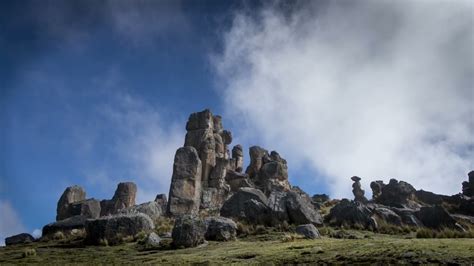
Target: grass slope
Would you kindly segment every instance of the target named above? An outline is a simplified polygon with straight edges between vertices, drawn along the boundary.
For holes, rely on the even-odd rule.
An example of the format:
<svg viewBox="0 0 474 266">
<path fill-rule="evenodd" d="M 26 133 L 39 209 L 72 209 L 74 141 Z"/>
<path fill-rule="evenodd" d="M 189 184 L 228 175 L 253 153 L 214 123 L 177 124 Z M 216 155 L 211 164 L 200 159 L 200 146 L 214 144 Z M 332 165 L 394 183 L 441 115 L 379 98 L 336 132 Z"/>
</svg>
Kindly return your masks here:
<svg viewBox="0 0 474 266">
<path fill-rule="evenodd" d="M 242 238 L 236 241 L 228 242 L 211 242 L 198 248 L 170 250 L 172 249 L 142 251 L 136 243 L 128 243 L 116 246 L 83 246 L 80 241 L 70 243 L 52 242 L 39 242 L 25 245 L 0 248 L 0 264 L 10 263 L 19 264 L 29 263 L 52 264 L 77 263 L 98 264 L 121 263 L 184 264 L 261 264 L 334 263 L 451 263 L 474 264 L 474 239 L 407 239 L 403 237 L 369 233 L 364 232 L 361 239 L 338 239 L 325 237 L 315 240 L 294 239 L 289 242 L 282 241 L 284 233 L 270 233 Z"/>
</svg>

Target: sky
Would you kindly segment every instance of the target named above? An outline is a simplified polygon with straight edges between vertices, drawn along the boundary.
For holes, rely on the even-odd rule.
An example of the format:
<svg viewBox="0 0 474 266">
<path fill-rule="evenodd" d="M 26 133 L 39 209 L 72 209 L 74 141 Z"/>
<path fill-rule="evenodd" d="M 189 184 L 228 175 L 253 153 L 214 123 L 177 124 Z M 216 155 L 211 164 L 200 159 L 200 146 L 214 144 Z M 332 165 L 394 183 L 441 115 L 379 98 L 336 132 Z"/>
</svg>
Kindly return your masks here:
<svg viewBox="0 0 474 266">
<path fill-rule="evenodd" d="M 473 2 L 460 0 L 450 1 L 279 1 L 162 1 L 140 0 L 30 1 L 21 0 L 0 2 L 0 245 L 8 235 L 25 232 L 39 236 L 41 227 L 55 220 L 57 201 L 66 187 L 76 184 L 85 188 L 88 198 L 111 199 L 118 182 L 132 181 L 138 184 L 137 203 L 153 200 L 156 194 L 168 192 L 175 150 L 184 144 L 185 124 L 190 113 L 209 108 L 216 114 L 222 115 L 224 127 L 234 133 L 233 145 L 241 143 L 246 151 L 252 144 L 278 151 L 289 163 L 290 182 L 311 194 L 326 193 L 333 197 L 352 197 L 350 176 L 359 175 L 369 198 L 371 181 L 395 178 L 409 182 L 417 188 L 449 195 L 459 193 L 469 171 L 474 169 L 474 44 Z"/>
</svg>

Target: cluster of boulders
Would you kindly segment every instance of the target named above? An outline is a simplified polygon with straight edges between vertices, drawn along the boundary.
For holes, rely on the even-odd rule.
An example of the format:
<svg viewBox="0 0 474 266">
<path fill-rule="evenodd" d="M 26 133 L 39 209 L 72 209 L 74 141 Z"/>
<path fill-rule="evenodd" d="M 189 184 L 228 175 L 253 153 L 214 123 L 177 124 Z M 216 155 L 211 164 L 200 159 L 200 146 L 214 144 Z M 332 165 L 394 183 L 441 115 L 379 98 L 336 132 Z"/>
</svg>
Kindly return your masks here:
<svg viewBox="0 0 474 266">
<path fill-rule="evenodd" d="M 250 163 L 244 172 L 244 154 L 242 145 L 235 145 L 229 152 L 229 146 L 232 142 L 232 133 L 223 128 L 221 117 L 207 109 L 190 115 L 186 125 L 186 135 L 183 147 L 177 149 L 174 160 L 168 201 L 165 194 L 158 194 L 155 200 L 136 205 L 137 186 L 131 182 L 119 183 L 112 198 L 100 201 L 93 198 L 87 199 L 85 190 L 78 186 L 67 187 L 58 202 L 56 221 L 43 227 L 43 238 L 48 239 L 61 235 L 81 236 L 86 244 L 118 244 L 125 238 L 134 239 L 140 234 L 147 234 L 142 241 L 147 249 L 160 247 L 161 237 L 171 237 L 175 247 L 194 247 L 209 241 L 230 241 L 236 239 L 238 223 L 264 226 L 295 225 L 295 232 L 309 239 L 320 238 L 316 226 L 320 225 L 345 226 L 378 230 L 381 223 L 399 226 L 426 227 L 437 229 L 448 227 L 463 230 L 457 218 L 474 216 L 474 171 L 469 173 L 469 181 L 463 182 L 463 194 L 447 196 L 416 189 L 407 182 L 392 179 L 386 184 L 382 181 L 371 182 L 372 199 L 367 199 L 361 184 L 361 177 L 351 176 L 354 199 L 332 200 L 326 194 L 317 194 L 311 197 L 301 189 L 289 184 L 287 161 L 277 152 L 254 146 L 249 148 Z M 155 222 L 163 218 L 174 221 L 173 230 L 162 235 L 155 234 Z M 33 237 L 27 233 L 6 238 L 6 245 L 35 241 Z M 325 217 L 321 216 L 320 209 L 332 207 Z M 462 214 L 457 216 L 451 213 Z"/>
<path fill-rule="evenodd" d="M 375 181 L 371 182 L 370 186 L 372 190 L 372 200 L 367 200 L 364 195 L 360 182 L 361 178 L 355 176 L 350 179 L 354 181 L 353 188 L 354 200 L 343 199 L 331 209 L 329 214 L 325 218 L 325 222 L 331 225 L 337 226 L 360 227 L 373 230 L 377 230 L 380 223 L 384 223 L 399 226 L 426 227 L 435 229 L 450 228 L 464 230 L 457 220 L 458 214 L 473 216 L 474 214 L 473 210 L 474 204 L 473 199 L 465 193 L 451 196 L 439 195 L 434 193 L 421 190 L 417 190 L 407 182 L 391 179 L 387 185 L 382 181 Z M 463 188 L 466 187 L 467 182 L 463 182 Z M 469 172 L 470 179 L 474 172 Z M 467 218 L 470 221 L 474 220 Z"/>
</svg>

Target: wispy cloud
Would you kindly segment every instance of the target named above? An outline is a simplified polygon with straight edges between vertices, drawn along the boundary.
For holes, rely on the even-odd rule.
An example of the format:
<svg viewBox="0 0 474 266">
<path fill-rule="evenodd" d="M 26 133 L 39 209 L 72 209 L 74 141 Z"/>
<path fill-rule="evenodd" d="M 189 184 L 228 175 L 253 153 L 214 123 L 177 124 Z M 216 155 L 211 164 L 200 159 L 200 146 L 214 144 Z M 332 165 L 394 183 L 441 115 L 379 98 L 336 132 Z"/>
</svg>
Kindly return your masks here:
<svg viewBox="0 0 474 266">
<path fill-rule="evenodd" d="M 25 228 L 18 214 L 9 201 L 4 200 L 0 200 L 0 211 L 1 215 L 0 224 L 0 246 L 5 245 L 5 238 L 15 234 L 17 234 L 25 232 Z"/>
<path fill-rule="evenodd" d="M 461 183 L 468 171 L 474 167 L 474 113 L 473 100 L 474 69 L 472 3 L 465 1 L 375 1 L 337 2 L 326 5 L 314 1 L 309 5 L 284 10 L 280 7 L 268 6 L 254 17 L 242 12 L 236 14 L 233 24 L 223 37 L 224 51 L 213 58 L 215 69 L 223 86 L 227 110 L 232 119 L 239 121 L 247 133 L 278 149 L 287 157 L 290 165 L 296 161 L 307 161 L 313 169 L 325 175 L 333 196 L 351 196 L 349 176 L 356 175 L 362 176 L 366 190 L 370 190 L 368 182 L 375 179 L 399 178 L 410 182 L 416 187 L 449 194 L 459 192 Z"/>
</svg>

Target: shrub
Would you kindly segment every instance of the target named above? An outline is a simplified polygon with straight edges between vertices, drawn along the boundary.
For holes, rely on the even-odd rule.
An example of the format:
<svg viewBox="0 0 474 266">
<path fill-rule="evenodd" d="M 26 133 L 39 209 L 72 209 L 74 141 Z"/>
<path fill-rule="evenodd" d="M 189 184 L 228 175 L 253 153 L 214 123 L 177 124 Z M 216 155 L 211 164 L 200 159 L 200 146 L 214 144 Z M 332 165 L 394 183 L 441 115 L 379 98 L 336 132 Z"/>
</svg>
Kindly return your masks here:
<svg viewBox="0 0 474 266">
<path fill-rule="evenodd" d="M 464 232 L 449 228 L 445 228 L 439 231 L 437 231 L 432 229 L 424 228 L 420 228 L 416 233 L 416 237 L 419 238 L 474 238 L 474 231 L 470 230 Z"/>
<path fill-rule="evenodd" d="M 23 259 L 24 258 L 32 256 L 36 256 L 36 250 L 34 249 L 28 248 L 30 249 L 25 249 L 22 254 Z"/>
<path fill-rule="evenodd" d="M 99 245 L 104 246 L 109 246 L 108 240 L 104 238 L 103 238 L 99 240 Z"/>
<path fill-rule="evenodd" d="M 172 218 L 164 217 L 159 217 L 154 221 L 155 227 L 155 232 L 159 235 L 160 235 L 164 233 L 171 232 L 173 228 L 174 224 L 174 220 Z"/>
<path fill-rule="evenodd" d="M 52 237 L 55 240 L 64 240 L 66 238 L 63 232 L 62 231 L 58 231 L 54 233 Z"/>
</svg>

